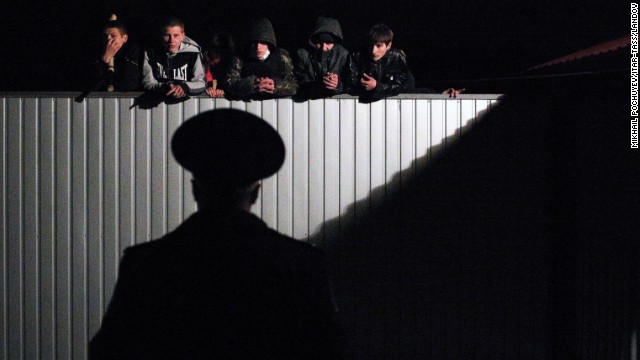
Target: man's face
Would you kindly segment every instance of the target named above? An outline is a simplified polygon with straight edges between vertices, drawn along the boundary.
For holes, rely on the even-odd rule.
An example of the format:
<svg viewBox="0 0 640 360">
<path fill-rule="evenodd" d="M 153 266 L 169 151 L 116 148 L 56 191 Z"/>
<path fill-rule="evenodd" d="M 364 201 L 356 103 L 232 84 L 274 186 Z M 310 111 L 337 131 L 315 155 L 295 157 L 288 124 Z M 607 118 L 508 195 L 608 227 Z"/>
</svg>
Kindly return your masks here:
<svg viewBox="0 0 640 360">
<path fill-rule="evenodd" d="M 264 56 L 267 53 L 268 49 L 268 44 L 260 42 L 257 42 L 253 44 L 253 49 L 255 52 L 255 54 L 256 58 L 260 58 Z"/>
<path fill-rule="evenodd" d="M 181 27 L 177 26 L 167 27 L 164 29 L 163 40 L 163 44 L 166 49 L 167 50 L 172 53 L 176 53 L 179 49 L 182 42 L 185 36 L 184 31 Z"/>
<path fill-rule="evenodd" d="M 332 50 L 334 46 L 334 43 L 331 43 L 323 42 L 321 43 L 317 43 L 315 44 L 317 49 L 321 49 L 323 52 L 327 52 Z"/>
<path fill-rule="evenodd" d="M 372 45 L 372 60 L 377 61 L 383 57 L 391 47 L 391 42 L 388 44 L 381 42 Z"/>
<path fill-rule="evenodd" d="M 104 30 L 104 38 L 106 43 L 113 41 L 115 45 L 119 48 L 120 47 L 125 43 L 126 43 L 128 39 L 128 35 L 122 35 L 119 29 L 117 28 L 108 28 Z"/>
</svg>

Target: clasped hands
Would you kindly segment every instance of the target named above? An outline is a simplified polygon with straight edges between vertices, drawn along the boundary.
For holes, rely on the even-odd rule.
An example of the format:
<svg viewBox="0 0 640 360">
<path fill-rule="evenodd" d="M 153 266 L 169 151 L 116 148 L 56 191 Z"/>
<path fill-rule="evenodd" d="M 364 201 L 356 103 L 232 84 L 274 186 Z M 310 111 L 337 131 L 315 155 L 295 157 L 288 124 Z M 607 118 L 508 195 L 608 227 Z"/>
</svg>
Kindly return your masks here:
<svg viewBox="0 0 640 360">
<path fill-rule="evenodd" d="M 275 90 L 275 84 L 274 80 L 268 77 L 261 77 L 256 79 L 254 83 L 254 90 L 255 90 L 260 93 L 264 93 L 273 94 Z"/>
<path fill-rule="evenodd" d="M 181 86 L 170 83 L 169 86 L 170 90 L 166 93 L 166 96 L 171 96 L 175 98 L 182 98 L 186 96 L 187 94 Z"/>
<path fill-rule="evenodd" d="M 339 82 L 339 78 L 337 74 L 329 72 L 323 77 L 323 81 L 324 87 L 328 90 L 334 90 L 338 88 Z"/>
<path fill-rule="evenodd" d="M 442 92 L 442 94 L 447 95 L 451 98 L 455 98 L 460 94 L 466 90 L 467 89 L 461 88 L 463 89 L 448 88 Z"/>
</svg>

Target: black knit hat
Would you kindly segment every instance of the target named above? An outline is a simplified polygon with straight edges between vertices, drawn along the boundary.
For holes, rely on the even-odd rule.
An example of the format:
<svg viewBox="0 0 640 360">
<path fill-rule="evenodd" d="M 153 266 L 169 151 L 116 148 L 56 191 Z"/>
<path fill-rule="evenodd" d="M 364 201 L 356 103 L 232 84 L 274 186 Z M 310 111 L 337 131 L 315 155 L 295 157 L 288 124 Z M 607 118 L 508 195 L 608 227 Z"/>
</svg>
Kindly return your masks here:
<svg viewBox="0 0 640 360">
<path fill-rule="evenodd" d="M 171 145 L 173 154 L 177 162 L 187 170 L 193 173 L 195 178 L 229 187 L 242 187 L 269 176 L 278 171 L 284 161 L 285 155 L 285 148 L 282 139 L 273 127 L 258 117 L 249 113 L 233 109 L 217 109 L 202 113 L 188 120 L 178 128 L 173 136 Z"/>
</svg>

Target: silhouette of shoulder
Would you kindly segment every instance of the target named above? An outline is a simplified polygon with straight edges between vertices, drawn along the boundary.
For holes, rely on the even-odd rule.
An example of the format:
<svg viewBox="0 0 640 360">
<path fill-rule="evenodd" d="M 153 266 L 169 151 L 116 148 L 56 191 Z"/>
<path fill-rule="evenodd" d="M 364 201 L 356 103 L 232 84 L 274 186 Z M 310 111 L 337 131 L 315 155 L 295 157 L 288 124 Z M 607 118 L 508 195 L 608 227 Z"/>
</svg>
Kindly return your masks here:
<svg viewBox="0 0 640 360">
<path fill-rule="evenodd" d="M 147 262 L 154 258 L 161 262 L 166 257 L 173 258 L 172 263 L 184 261 L 190 255 L 196 255 L 201 252 L 224 254 L 228 256 L 241 256 L 246 259 L 251 256 L 259 257 L 262 263 L 268 259 L 274 261 L 303 264 L 314 259 L 324 262 L 324 251 L 306 243 L 281 234 L 267 226 L 262 220 L 250 213 L 237 211 L 230 214 L 223 214 L 197 213 L 193 215 L 177 228 L 159 239 L 129 247 L 125 251 L 125 255 Z"/>
</svg>

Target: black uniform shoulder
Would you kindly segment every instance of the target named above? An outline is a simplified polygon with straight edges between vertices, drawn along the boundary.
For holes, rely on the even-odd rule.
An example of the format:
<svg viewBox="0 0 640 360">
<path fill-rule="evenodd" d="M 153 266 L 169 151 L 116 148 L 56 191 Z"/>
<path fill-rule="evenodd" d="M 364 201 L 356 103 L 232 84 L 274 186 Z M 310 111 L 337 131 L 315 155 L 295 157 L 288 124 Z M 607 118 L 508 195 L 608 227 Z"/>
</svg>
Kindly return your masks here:
<svg viewBox="0 0 640 360">
<path fill-rule="evenodd" d="M 302 254 L 308 254 L 311 256 L 320 256 L 324 255 L 324 251 L 307 242 L 295 239 L 284 235 L 279 233 L 272 229 L 268 229 L 268 230 L 273 238 L 273 240 L 277 242 L 277 246 L 294 251 L 300 252 Z"/>
<path fill-rule="evenodd" d="M 325 274 L 327 270 L 327 258 L 324 250 L 318 248 L 306 242 L 294 239 L 280 234 L 270 229 L 274 233 L 268 244 L 265 244 L 268 250 L 263 250 L 262 253 L 270 255 L 269 257 L 275 262 L 281 264 L 288 264 L 294 269 L 310 274 Z"/>
<path fill-rule="evenodd" d="M 170 233 L 161 238 L 152 240 L 148 242 L 138 244 L 125 248 L 124 255 L 130 258 L 139 258 L 148 260 L 163 254 L 168 254 L 174 251 L 175 247 L 175 239 L 173 239 L 172 233 Z"/>
<path fill-rule="evenodd" d="M 191 252 L 195 248 L 199 248 L 204 242 L 213 245 L 220 244 L 228 239 L 233 238 L 234 246 L 243 247 L 248 251 L 255 251 L 269 253 L 276 257 L 281 257 L 285 259 L 289 256 L 307 258 L 314 257 L 323 258 L 324 251 L 315 247 L 308 243 L 281 234 L 270 228 L 254 215 L 248 213 L 221 219 L 206 219 L 204 214 L 197 214 L 188 219 L 176 229 L 162 237 L 148 242 L 135 245 L 125 249 L 125 255 L 138 258 L 149 258 L 154 257 L 163 258 L 167 256 L 173 257 L 182 252 Z"/>
<path fill-rule="evenodd" d="M 264 227 L 251 229 L 246 232 L 244 238 L 248 239 L 246 250 L 253 253 L 263 254 L 278 262 L 287 263 L 294 263 L 315 262 L 324 259 L 324 251 L 304 241 L 297 240 L 288 236 L 282 234 L 268 227 L 260 220 L 256 218 Z"/>
</svg>

